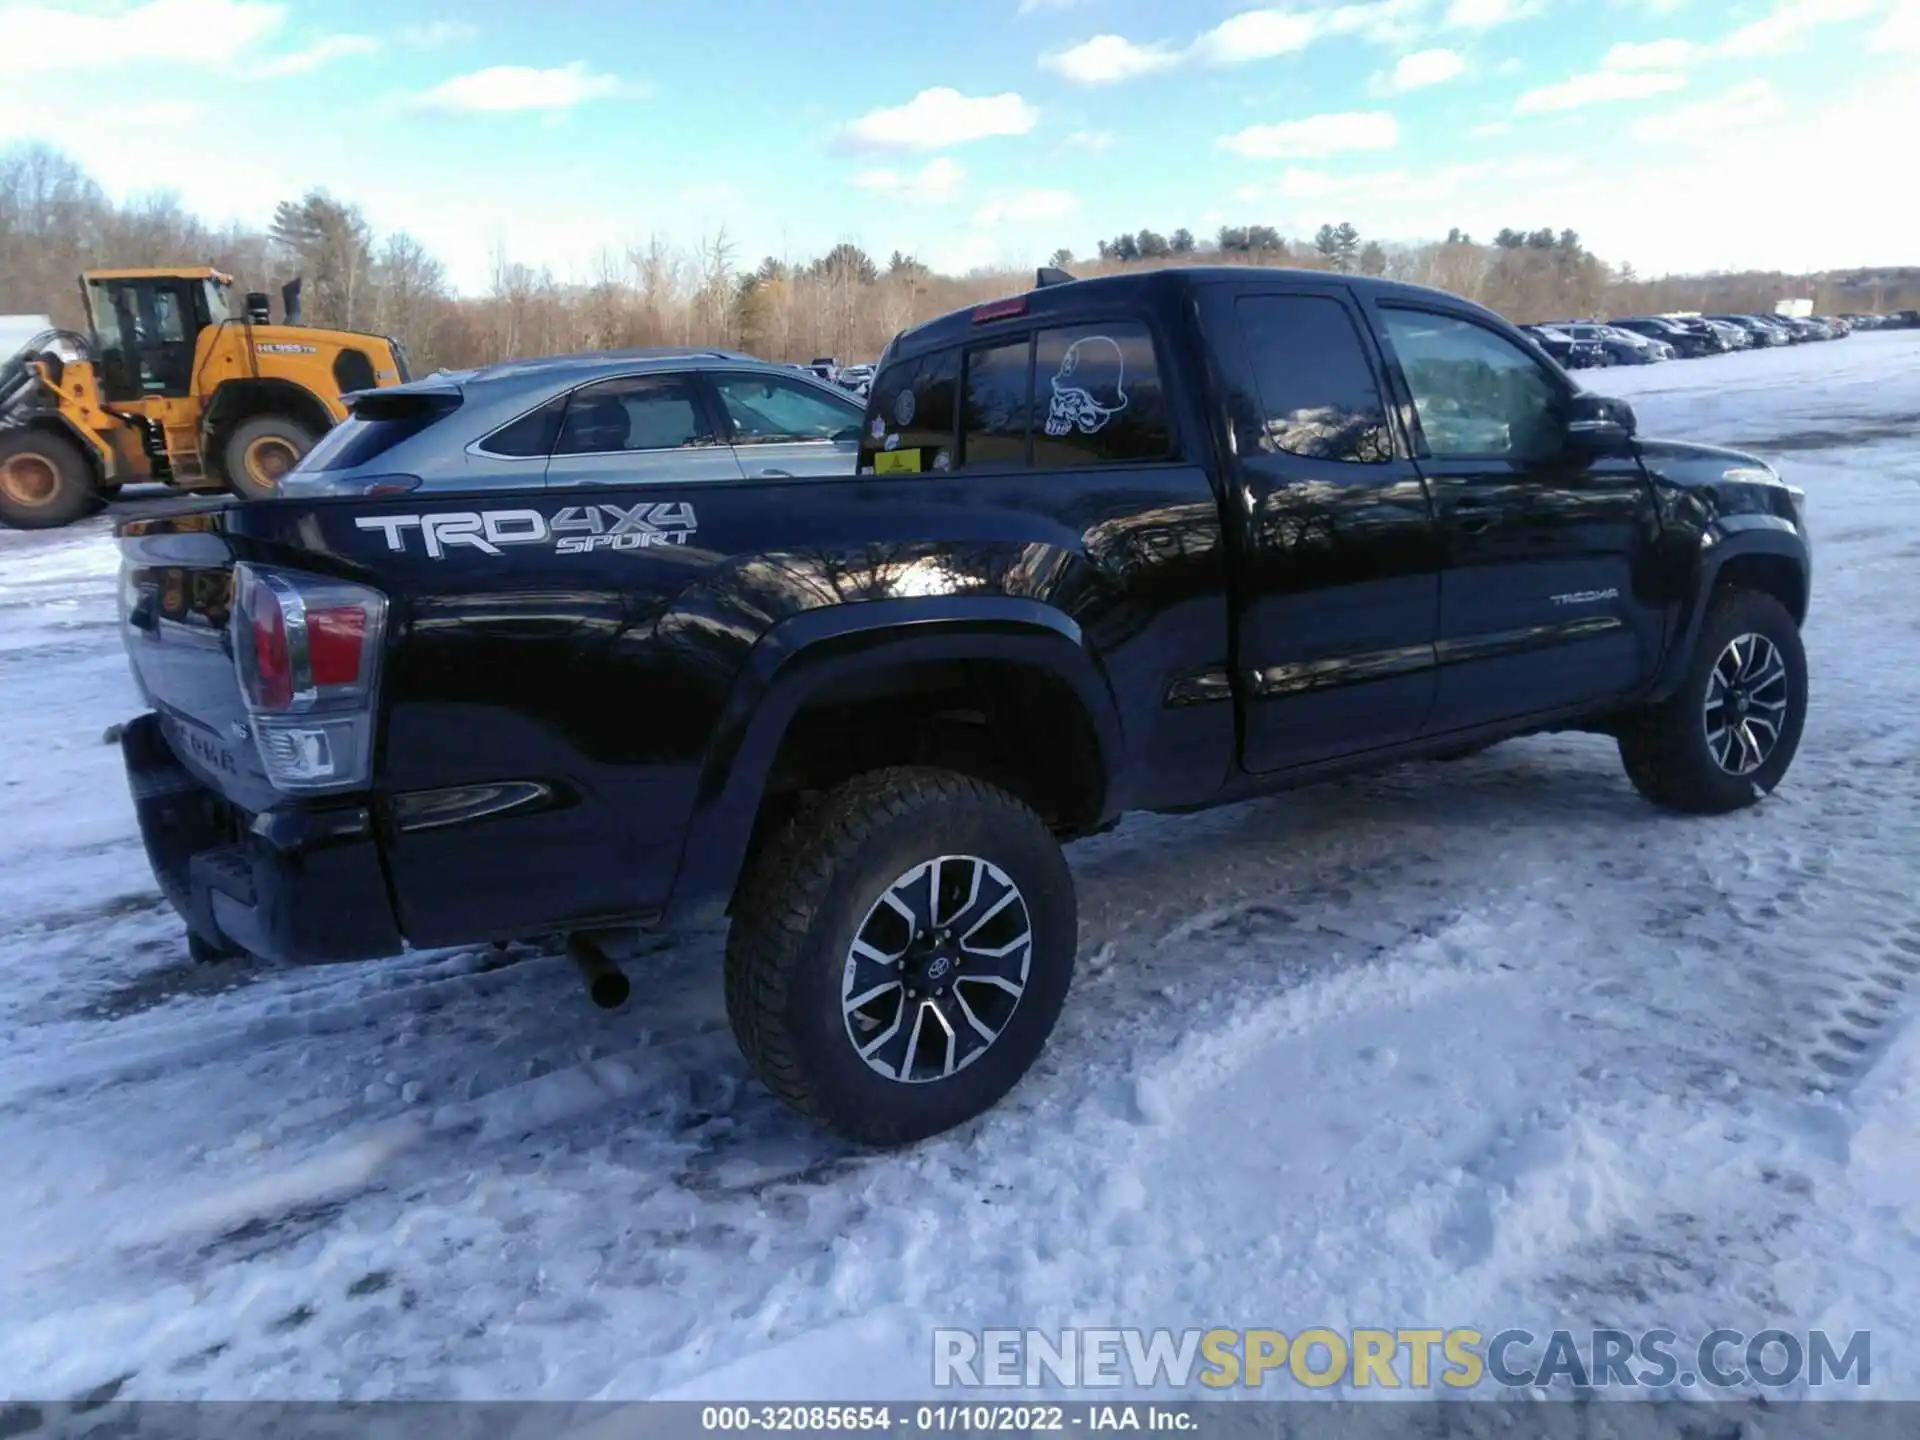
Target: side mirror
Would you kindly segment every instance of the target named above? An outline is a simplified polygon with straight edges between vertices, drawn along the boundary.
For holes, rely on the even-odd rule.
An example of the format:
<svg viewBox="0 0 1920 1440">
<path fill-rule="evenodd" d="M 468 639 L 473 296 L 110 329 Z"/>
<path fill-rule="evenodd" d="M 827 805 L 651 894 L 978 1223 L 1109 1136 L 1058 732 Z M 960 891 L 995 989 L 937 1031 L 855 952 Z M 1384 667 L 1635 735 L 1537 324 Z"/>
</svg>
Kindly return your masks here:
<svg viewBox="0 0 1920 1440">
<path fill-rule="evenodd" d="M 1630 404 L 1617 398 L 1579 392 L 1573 398 L 1566 429 L 1568 443 L 1572 447 L 1592 451 L 1607 451 L 1623 447 L 1636 432 L 1637 423 Z"/>
</svg>

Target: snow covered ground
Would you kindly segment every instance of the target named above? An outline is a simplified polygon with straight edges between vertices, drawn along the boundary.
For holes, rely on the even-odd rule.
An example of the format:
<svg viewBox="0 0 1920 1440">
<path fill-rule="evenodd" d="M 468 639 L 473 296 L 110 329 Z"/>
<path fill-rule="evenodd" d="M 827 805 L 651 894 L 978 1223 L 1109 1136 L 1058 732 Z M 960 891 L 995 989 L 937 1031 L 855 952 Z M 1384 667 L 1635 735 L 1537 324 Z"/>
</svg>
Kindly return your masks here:
<svg viewBox="0 0 1920 1440">
<path fill-rule="evenodd" d="M 1750 446 L 1808 491 L 1816 548 L 1811 721 L 1782 792 L 1750 813 L 1708 822 L 1661 817 L 1634 797 L 1606 741 L 1550 737 L 1186 819 L 1141 818 L 1074 850 L 1085 925 L 1082 974 L 1047 1058 L 1004 1107 L 965 1131 L 896 1156 L 852 1154 L 787 1115 L 749 1081 L 723 1024 L 713 941 L 666 950 L 638 978 L 644 1013 L 595 1012 L 563 957 L 450 951 L 317 971 L 196 967 L 149 878 L 107 727 L 137 708 L 113 626 L 113 554 L 103 521 L 52 535 L 0 535 L 0 1300 L 0 1397 L 571 1397 L 911 1398 L 930 1389 L 932 1325 L 1387 1326 L 1872 1329 L 1876 1397 L 1920 1395 L 1920 947 L 1920 334 L 1900 333 L 1586 377 L 1633 400 L 1648 431 Z"/>
</svg>

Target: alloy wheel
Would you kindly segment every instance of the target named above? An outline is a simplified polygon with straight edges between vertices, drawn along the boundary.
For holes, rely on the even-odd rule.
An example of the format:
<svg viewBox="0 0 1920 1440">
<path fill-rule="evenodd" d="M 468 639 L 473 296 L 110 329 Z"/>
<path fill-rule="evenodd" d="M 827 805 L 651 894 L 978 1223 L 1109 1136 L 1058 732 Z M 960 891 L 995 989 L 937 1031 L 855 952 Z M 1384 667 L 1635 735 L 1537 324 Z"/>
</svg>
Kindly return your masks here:
<svg viewBox="0 0 1920 1440">
<path fill-rule="evenodd" d="M 978 1060 L 1004 1032 L 1026 989 L 1031 961 L 1032 923 L 1024 895 L 1004 870 L 979 856 L 941 856 L 921 863 L 892 881 L 868 910 L 846 955 L 841 1004 L 848 1038 L 868 1068 L 899 1083 L 924 1083 L 948 1078 Z"/>
<path fill-rule="evenodd" d="M 1722 652 L 1709 675 L 1703 709 L 1703 723 L 1707 745 L 1717 767 L 1731 776 L 1747 776 L 1760 769 L 1774 752 L 1781 736 L 1789 701 L 1788 670 L 1783 656 L 1768 637 L 1748 632 L 1733 639 Z"/>
</svg>

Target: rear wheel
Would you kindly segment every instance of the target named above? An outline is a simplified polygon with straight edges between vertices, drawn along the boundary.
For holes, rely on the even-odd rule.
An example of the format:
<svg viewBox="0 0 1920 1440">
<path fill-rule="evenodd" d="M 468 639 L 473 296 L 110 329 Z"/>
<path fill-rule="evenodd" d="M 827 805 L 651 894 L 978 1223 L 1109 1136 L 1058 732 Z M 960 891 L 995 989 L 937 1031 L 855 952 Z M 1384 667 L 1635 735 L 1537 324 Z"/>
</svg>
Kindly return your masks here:
<svg viewBox="0 0 1920 1440">
<path fill-rule="evenodd" d="M 0 520 L 20 529 L 54 528 L 75 522 L 97 511 L 104 502 L 96 486 L 92 468 L 76 443 L 65 436 L 42 430 L 30 430 L 0 439 Z"/>
<path fill-rule="evenodd" d="M 909 1143 L 962 1124 L 1001 1100 L 1033 1064 L 1054 1026 L 1070 983 L 1078 932 L 1072 879 L 1057 843 L 1037 813 L 1003 790 L 970 777 L 933 769 L 897 768 L 857 777 L 785 828 L 759 855 L 739 899 L 726 953 L 727 1009 L 737 1041 L 757 1076 L 787 1104 L 850 1139 L 879 1146 Z"/>
<path fill-rule="evenodd" d="M 281 480 L 315 443 L 316 436 L 301 423 L 281 415 L 254 416 L 237 426 L 225 444 L 223 457 L 226 476 L 236 492 L 249 499 L 270 498 L 276 494 Z"/>
</svg>

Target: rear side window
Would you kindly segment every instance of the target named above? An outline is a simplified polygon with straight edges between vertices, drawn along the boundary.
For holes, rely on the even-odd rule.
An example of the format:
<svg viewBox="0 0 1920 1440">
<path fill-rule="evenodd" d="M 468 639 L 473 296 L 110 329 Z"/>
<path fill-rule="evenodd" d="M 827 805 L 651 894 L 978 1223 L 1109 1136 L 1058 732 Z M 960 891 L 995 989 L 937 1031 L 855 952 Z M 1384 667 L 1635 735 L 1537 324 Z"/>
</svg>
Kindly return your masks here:
<svg viewBox="0 0 1920 1440">
<path fill-rule="evenodd" d="M 381 403 L 356 407 L 350 418 L 328 431 L 302 459 L 296 469 L 307 473 L 345 471 L 368 464 L 390 449 L 419 434 L 458 408 L 459 400 L 453 397 L 395 396 Z"/>
<path fill-rule="evenodd" d="M 478 448 L 486 453 L 507 458 L 545 458 L 551 454 L 558 437 L 568 398 L 563 394 L 506 425 L 483 440 Z"/>
<path fill-rule="evenodd" d="M 1173 450 L 1167 405 L 1150 331 L 1137 322 L 1109 322 L 1044 330 L 1036 335 L 1034 373 L 1036 418 L 1033 461 L 1038 468 L 1064 468 L 1078 465 L 1165 460 Z"/>
<path fill-rule="evenodd" d="M 961 464 L 969 466 L 1018 466 L 1028 463 L 1027 434 L 1032 394 L 1030 341 L 1025 337 L 1015 342 L 967 351 L 961 424 Z"/>
<path fill-rule="evenodd" d="M 625 377 L 585 386 L 572 394 L 555 451 L 560 455 L 580 455 L 679 448 L 713 443 L 713 432 L 704 415 L 693 380 L 685 375 Z"/>
<path fill-rule="evenodd" d="M 874 380 L 867 403 L 860 466 L 873 466 L 879 473 L 941 471 L 951 469 L 960 358 L 958 350 L 949 350 L 891 363 Z"/>
<path fill-rule="evenodd" d="M 1325 296 L 1248 296 L 1238 301 L 1237 312 L 1263 411 L 1258 448 L 1310 458 L 1356 463 L 1379 463 L 1391 459 L 1391 444 L 1385 410 L 1374 372 L 1350 313 L 1340 301 Z"/>
</svg>

